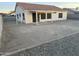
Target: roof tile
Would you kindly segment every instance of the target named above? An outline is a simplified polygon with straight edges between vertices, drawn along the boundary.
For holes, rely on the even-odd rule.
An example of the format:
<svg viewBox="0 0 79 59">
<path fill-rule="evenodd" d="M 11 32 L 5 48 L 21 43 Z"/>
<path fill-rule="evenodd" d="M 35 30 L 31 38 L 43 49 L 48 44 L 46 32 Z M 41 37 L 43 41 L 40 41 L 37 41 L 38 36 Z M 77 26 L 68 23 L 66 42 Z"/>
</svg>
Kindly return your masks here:
<svg viewBox="0 0 79 59">
<path fill-rule="evenodd" d="M 64 10 L 60 8 L 55 6 L 50 5 L 46 5 L 34 4 L 21 2 L 17 2 L 16 5 L 21 7 L 25 10 L 49 10 L 58 11 L 62 11 Z"/>
</svg>

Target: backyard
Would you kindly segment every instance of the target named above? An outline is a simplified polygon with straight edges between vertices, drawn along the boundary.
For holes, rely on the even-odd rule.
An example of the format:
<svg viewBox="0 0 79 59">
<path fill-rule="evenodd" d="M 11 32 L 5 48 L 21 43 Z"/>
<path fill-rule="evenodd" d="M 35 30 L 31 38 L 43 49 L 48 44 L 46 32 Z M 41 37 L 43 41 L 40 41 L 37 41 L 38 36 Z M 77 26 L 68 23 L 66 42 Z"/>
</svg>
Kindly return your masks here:
<svg viewBox="0 0 79 59">
<path fill-rule="evenodd" d="M 16 24 L 14 21 L 10 22 L 12 21 L 8 22 L 4 22 L 4 28 L 3 39 L 5 42 L 4 46 L 3 48 L 5 49 L 5 53 L 7 54 L 12 52 L 15 53 L 10 55 L 79 55 L 79 51 L 78 53 L 79 47 L 79 33 L 78 35 L 79 31 L 79 20 L 65 20 L 65 21 L 50 22 L 40 23 L 36 24 L 38 25 L 34 24 Z"/>
</svg>

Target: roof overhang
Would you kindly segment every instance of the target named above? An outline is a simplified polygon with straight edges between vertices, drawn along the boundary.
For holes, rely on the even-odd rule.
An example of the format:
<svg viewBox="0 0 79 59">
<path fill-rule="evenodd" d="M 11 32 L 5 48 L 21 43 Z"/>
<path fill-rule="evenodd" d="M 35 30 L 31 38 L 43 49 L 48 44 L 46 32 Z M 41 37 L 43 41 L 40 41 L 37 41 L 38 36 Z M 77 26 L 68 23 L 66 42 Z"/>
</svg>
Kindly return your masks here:
<svg viewBox="0 0 79 59">
<path fill-rule="evenodd" d="M 29 10 L 30 12 L 35 13 L 35 12 L 40 13 L 52 13 L 61 12 L 65 12 L 63 11 L 58 11 L 46 10 Z"/>
</svg>

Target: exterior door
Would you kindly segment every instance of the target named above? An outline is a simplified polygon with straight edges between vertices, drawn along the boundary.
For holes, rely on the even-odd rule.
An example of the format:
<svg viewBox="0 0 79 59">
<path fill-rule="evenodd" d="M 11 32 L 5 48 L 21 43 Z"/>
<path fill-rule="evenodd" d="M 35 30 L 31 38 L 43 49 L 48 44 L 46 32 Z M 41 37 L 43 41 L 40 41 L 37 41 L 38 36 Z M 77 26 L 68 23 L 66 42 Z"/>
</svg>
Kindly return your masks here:
<svg viewBox="0 0 79 59">
<path fill-rule="evenodd" d="M 36 22 L 36 13 L 32 13 L 33 22 Z"/>
</svg>

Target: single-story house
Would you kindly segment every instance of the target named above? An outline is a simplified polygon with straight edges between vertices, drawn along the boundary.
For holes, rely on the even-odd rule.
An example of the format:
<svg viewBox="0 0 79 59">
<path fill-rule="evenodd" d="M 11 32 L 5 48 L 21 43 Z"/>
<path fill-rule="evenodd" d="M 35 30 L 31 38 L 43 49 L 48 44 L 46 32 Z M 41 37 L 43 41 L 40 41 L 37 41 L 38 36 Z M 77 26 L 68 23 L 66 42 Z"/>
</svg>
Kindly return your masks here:
<svg viewBox="0 0 79 59">
<path fill-rule="evenodd" d="M 37 4 L 27 3 L 21 2 L 17 2 L 16 5 L 15 9 L 16 13 L 16 21 L 23 22 L 27 24 L 28 23 L 35 23 L 33 22 L 37 23 L 40 22 L 51 21 L 62 20 L 66 20 L 67 18 L 67 11 L 64 10 L 58 7 L 50 5 L 43 5 Z"/>
</svg>

